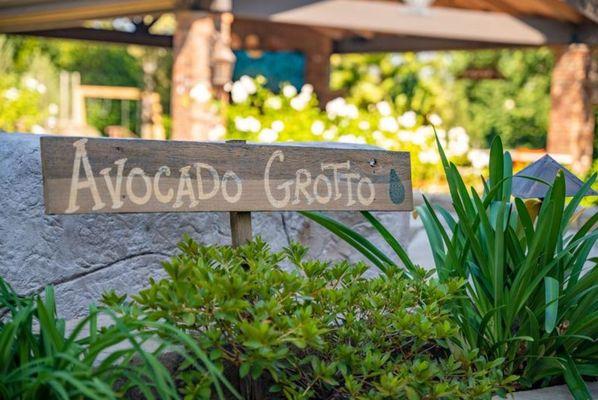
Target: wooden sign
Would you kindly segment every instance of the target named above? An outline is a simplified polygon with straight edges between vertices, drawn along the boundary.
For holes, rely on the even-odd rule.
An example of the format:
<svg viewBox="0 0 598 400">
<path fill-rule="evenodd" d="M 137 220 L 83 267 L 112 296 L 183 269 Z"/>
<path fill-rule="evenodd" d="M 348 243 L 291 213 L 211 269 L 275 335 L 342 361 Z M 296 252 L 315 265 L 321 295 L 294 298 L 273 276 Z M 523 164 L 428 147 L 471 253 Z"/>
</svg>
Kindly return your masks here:
<svg viewBox="0 0 598 400">
<path fill-rule="evenodd" d="M 162 212 L 316 210 L 360 210 L 407 211 L 413 208 L 409 153 L 367 149 L 328 148 L 323 146 L 267 145 L 236 143 L 211 143 L 58 137 L 41 137 L 41 151 L 46 212 L 52 214 Z"/>
</svg>

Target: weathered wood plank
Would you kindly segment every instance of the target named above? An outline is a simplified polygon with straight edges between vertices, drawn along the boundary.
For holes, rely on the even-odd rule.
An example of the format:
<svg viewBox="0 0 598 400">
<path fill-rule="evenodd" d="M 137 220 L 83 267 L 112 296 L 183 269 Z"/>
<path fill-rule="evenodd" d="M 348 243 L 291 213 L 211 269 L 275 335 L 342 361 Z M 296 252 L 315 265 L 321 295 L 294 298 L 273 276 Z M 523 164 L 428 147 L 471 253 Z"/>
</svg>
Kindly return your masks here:
<svg viewBox="0 0 598 400">
<path fill-rule="evenodd" d="M 285 145 L 285 146 L 230 143 L 212 143 L 151 141 L 124 139 L 103 139 L 60 137 L 41 137 L 41 149 L 46 212 L 52 214 L 94 213 L 236 211 L 319 210 L 358 210 L 405 211 L 413 209 L 409 153 L 393 152 L 376 149 L 352 149 Z"/>
<path fill-rule="evenodd" d="M 235 212 L 230 212 L 230 217 L 231 239 L 233 247 L 237 247 L 245 244 L 252 240 L 252 219 L 251 212 L 242 211 L 238 212 L 234 211 Z"/>
</svg>

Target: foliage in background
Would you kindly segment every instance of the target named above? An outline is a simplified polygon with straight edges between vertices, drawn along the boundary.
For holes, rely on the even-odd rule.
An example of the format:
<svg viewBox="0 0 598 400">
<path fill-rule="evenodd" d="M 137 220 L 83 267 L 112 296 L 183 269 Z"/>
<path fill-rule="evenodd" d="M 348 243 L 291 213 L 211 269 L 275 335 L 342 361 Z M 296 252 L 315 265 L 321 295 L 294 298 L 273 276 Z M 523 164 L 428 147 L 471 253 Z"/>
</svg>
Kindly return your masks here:
<svg viewBox="0 0 598 400">
<path fill-rule="evenodd" d="M 85 43 L 74 41 L 53 41 L 52 46 L 56 47 L 56 55 L 54 61 L 59 69 L 67 71 L 81 71 L 81 84 L 142 87 L 143 72 L 139 60 L 129 54 L 126 46 L 91 43 Z M 88 124 L 95 127 L 102 133 L 108 125 L 127 125 L 125 121 L 129 121 L 128 128 L 134 131 L 139 124 L 138 117 L 137 102 L 130 102 L 96 99 L 88 99 L 86 103 Z"/>
<path fill-rule="evenodd" d="M 43 130 L 45 119 L 48 115 L 48 105 L 53 101 L 56 94 L 56 71 L 50 62 L 48 57 L 40 51 L 31 51 L 26 64 L 22 64 L 15 56 L 19 54 L 14 44 L 3 36 L 0 36 L 0 78 L 0 130 L 27 132 L 39 132 Z"/>
<path fill-rule="evenodd" d="M 425 115 L 438 112 L 451 106 L 448 98 L 442 97 L 442 79 L 449 77 L 441 75 L 447 71 L 448 57 L 442 53 L 372 53 L 362 54 L 332 55 L 331 60 L 331 89 L 345 93 L 349 100 L 361 107 L 382 101 L 389 101 L 400 113 L 414 109 L 418 114 Z"/>
<path fill-rule="evenodd" d="M 464 351 L 449 344 L 458 336 L 458 326 L 452 322 L 445 306 L 464 283 L 460 280 L 447 280 L 443 283 L 425 279 L 423 270 L 416 271 L 417 278 L 406 280 L 398 268 L 388 271 L 388 277 L 365 278 L 366 265 L 343 262 L 332 264 L 316 260 L 304 260 L 307 249 L 295 244 L 281 252 L 271 252 L 267 244 L 259 239 L 241 248 L 202 246 L 187 238 L 180 246 L 182 253 L 163 265 L 169 277 L 159 281 L 150 280 L 150 286 L 134 297 L 144 310 L 158 320 L 164 319 L 193 334 L 203 351 L 210 355 L 213 362 L 225 369 L 231 365 L 242 377 L 249 377 L 266 387 L 265 398 L 320 399 L 356 398 L 397 399 L 441 398 L 462 399 L 490 398 L 490 394 L 509 384 L 515 377 L 503 378 L 499 368 L 502 358 L 489 362 L 479 356 L 476 350 Z M 199 396 L 210 383 L 210 377 L 197 373 L 187 376 L 187 397 Z M 291 263 L 294 270 L 286 271 L 280 266 Z"/>
<path fill-rule="evenodd" d="M 331 88 L 346 96 L 347 103 L 355 104 L 361 111 L 368 112 L 371 105 L 383 101 L 388 102 L 398 115 L 413 110 L 419 115 L 438 114 L 448 126 L 463 126 L 467 132 L 473 132 L 472 144 L 478 147 L 486 147 L 497 133 L 508 147 L 526 146 L 535 148 L 544 147 L 550 103 L 550 77 L 554 61 L 553 53 L 547 48 L 449 52 L 392 53 L 332 55 L 331 60 Z M 10 56 L 0 51 L 0 66 L 8 61 L 12 63 L 11 72 L 20 78 L 28 70 L 32 57 L 44 57 L 47 71 L 65 70 L 81 72 L 84 84 L 143 86 L 143 63 L 148 56 L 157 62 L 154 77 L 166 116 L 170 110 L 172 54 L 165 50 L 65 40 L 55 40 L 13 36 L 8 41 L 15 50 Z M 126 121 L 120 114 L 127 107 L 120 107 L 120 101 L 88 101 L 90 123 L 101 131 L 105 126 Z M 502 79 L 471 80 L 462 76 L 470 68 L 496 70 Z M 44 75 L 44 68 L 38 68 L 33 77 L 48 86 L 48 92 L 57 97 L 57 77 L 51 87 Z M 44 120 L 49 103 L 45 102 L 41 115 L 30 109 L 19 113 L 36 119 L 36 124 Z M 138 128 L 138 112 L 136 103 L 130 103 L 130 129 Z M 13 130 L 13 125 L 0 122 L 0 129 Z M 360 131 L 350 132 L 358 136 Z"/>
<path fill-rule="evenodd" d="M 487 165 L 487 155 L 470 149 L 468 134 L 462 127 L 454 127 L 445 131 L 441 117 L 431 113 L 428 121 L 422 116 L 410 110 L 402 112 L 394 104 L 384 101 L 357 106 L 339 97 L 327 103 L 322 111 L 310 85 L 304 85 L 299 91 L 288 83 L 282 86 L 279 95 L 265 88 L 265 78 L 244 76 L 231 85 L 231 103 L 226 112 L 226 128 L 228 138 L 243 139 L 262 142 L 287 141 L 334 141 L 357 144 L 371 144 L 390 150 L 411 151 L 412 176 L 415 186 L 430 189 L 443 183 L 439 156 L 435 150 L 433 123 L 452 160 L 476 174 Z"/>
<path fill-rule="evenodd" d="M 450 52 L 431 52 L 395 54 L 391 53 L 338 55 L 332 57 L 331 85 L 333 89 L 345 91 L 349 101 L 361 105 L 384 100 L 394 103 L 400 113 L 411 109 L 422 115 L 437 113 L 450 125 L 462 126 L 469 132 L 473 132 L 473 144 L 485 148 L 496 134 L 500 134 L 507 147 L 525 146 L 535 148 L 544 148 L 550 102 L 550 81 L 554 58 L 552 51 L 547 48 L 533 49 L 516 49 Z M 469 69 L 495 70 L 503 78 L 472 80 L 463 75 Z"/>
<path fill-rule="evenodd" d="M 440 144 L 438 146 L 448 183 L 456 217 L 443 207 L 431 205 L 424 196 L 425 204 L 417 207 L 417 214 L 423 221 L 434 258 L 436 272 L 441 282 L 456 278 L 466 279 L 465 299 L 454 302 L 452 314 L 460 326 L 466 348 L 479 348 L 484 357 L 505 357 L 504 371 L 522 376 L 520 383 L 525 387 L 546 385 L 564 379 L 575 399 L 591 399 L 581 376 L 596 377 L 598 358 L 598 276 L 597 259 L 589 259 L 589 254 L 598 237 L 598 213 L 594 212 L 575 234 L 567 234 L 567 227 L 578 215 L 577 207 L 597 175 L 592 176 L 569 202 L 565 202 L 565 178 L 560 172 L 553 183 L 543 182 L 551 188 L 543 201 L 525 201 L 511 197 L 512 162 L 508 152 L 503 153 L 502 142 L 497 138 L 492 144 L 489 177 L 481 196 L 472 188 L 468 191 L 455 165 L 448 161 Z M 364 238 L 338 222 L 316 213 L 304 213 L 344 239 L 377 264 L 385 265 L 389 258 Z M 371 213 L 363 212 L 364 216 L 389 243 L 408 270 L 415 268 L 401 245 Z"/>
<path fill-rule="evenodd" d="M 550 96 L 550 85 L 554 59 L 553 51 L 548 48 L 520 49 L 486 50 L 474 52 L 451 52 L 453 59 L 449 68 L 450 74 L 457 77 L 468 68 L 495 68 L 503 78 L 488 80 L 457 79 L 451 90 L 453 104 L 454 122 L 463 125 L 470 131 L 480 135 L 477 139 L 483 140 L 484 147 L 489 145 L 494 136 L 499 135 L 507 147 L 513 148 L 519 146 L 534 148 L 544 148 L 546 144 L 546 135 L 548 127 L 548 119 L 551 101 Z"/>
<path fill-rule="evenodd" d="M 155 90 L 159 93 L 163 107 L 168 113 L 170 102 L 170 90 L 172 54 L 164 49 L 145 48 L 78 41 L 12 36 L 0 36 L 0 68 L 14 78 L 0 81 L 0 95 L 3 88 L 19 87 L 19 81 L 31 77 L 45 85 L 47 96 L 35 101 L 25 97 L 22 101 L 27 103 L 27 108 L 21 107 L 15 102 L 3 105 L 10 111 L 13 120 L 20 121 L 23 128 L 15 130 L 15 123 L 8 123 L 0 118 L 0 128 L 9 131 L 31 131 L 33 123 L 45 128 L 51 128 L 55 121 L 59 96 L 58 71 L 80 72 L 82 84 L 144 87 L 143 63 L 149 56 L 157 63 L 154 75 Z M 101 132 L 109 125 L 119 125 L 124 124 L 133 131 L 139 131 L 139 103 L 134 101 L 123 102 L 118 100 L 90 99 L 86 101 L 88 123 Z M 55 119 L 48 123 L 47 116 Z"/>
<path fill-rule="evenodd" d="M 123 398 L 131 389 L 149 399 L 179 399 L 174 381 L 166 367 L 160 363 L 158 356 L 166 349 L 179 352 L 190 365 L 214 378 L 215 386 L 220 389 L 221 383 L 228 384 L 189 337 L 165 323 L 146 320 L 137 310 L 121 307 L 118 313 L 109 309 L 90 306 L 89 315 L 78 322 L 71 329 L 67 329 L 65 320 L 57 318 L 53 287 L 47 287 L 44 295 L 20 296 L 0 277 L 0 398 L 8 400 L 15 399 L 75 399 L 79 398 L 103 400 Z M 110 320 L 110 324 L 102 328 L 106 323 L 102 318 Z"/>
</svg>

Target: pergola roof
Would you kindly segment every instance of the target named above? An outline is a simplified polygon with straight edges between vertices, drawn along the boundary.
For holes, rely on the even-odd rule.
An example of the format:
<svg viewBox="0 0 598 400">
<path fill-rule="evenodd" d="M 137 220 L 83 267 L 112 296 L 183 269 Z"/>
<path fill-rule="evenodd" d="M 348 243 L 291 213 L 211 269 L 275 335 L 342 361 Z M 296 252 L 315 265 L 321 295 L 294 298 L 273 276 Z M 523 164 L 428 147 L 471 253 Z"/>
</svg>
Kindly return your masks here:
<svg viewBox="0 0 598 400">
<path fill-rule="evenodd" d="M 437 0 L 433 7 L 421 12 L 395 1 L 371 0 L 232 0 L 232 12 L 238 22 L 283 25 L 316 29 L 322 34 L 333 38 L 335 52 L 370 51 L 429 50 L 460 48 L 476 48 L 506 46 L 531 46 L 568 43 L 578 41 L 594 44 L 598 42 L 598 8 L 592 0 Z M 0 32 L 25 33 L 43 36 L 66 37 L 165 46 L 171 45 L 171 38 L 166 35 L 153 35 L 140 24 L 138 31 L 133 33 L 82 28 L 85 21 L 125 16 L 154 15 L 185 9 L 211 10 L 231 3 L 227 0 L 61 0 L 0 0 Z"/>
</svg>

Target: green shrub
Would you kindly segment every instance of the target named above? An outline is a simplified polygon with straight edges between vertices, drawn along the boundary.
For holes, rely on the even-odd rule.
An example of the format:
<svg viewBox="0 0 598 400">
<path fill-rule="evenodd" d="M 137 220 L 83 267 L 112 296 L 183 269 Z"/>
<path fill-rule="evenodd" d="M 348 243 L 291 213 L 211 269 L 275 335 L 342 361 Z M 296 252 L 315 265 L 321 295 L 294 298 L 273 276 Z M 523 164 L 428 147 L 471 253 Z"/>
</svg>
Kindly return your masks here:
<svg viewBox="0 0 598 400">
<path fill-rule="evenodd" d="M 163 265 L 169 277 L 159 281 L 150 280 L 150 286 L 133 298 L 155 319 L 168 321 L 193 334 L 200 346 L 221 369 L 235 371 L 243 381 L 240 388 L 263 387 L 262 398 L 316 399 L 381 398 L 435 399 L 440 398 L 465 399 L 486 398 L 511 382 L 515 377 L 504 378 L 498 367 L 502 360 L 485 361 L 475 350 L 463 351 L 451 344 L 456 338 L 458 328 L 444 307 L 464 283 L 460 280 L 448 280 L 442 284 L 425 278 L 423 270 L 417 270 L 415 279 L 405 279 L 399 269 L 387 270 L 388 277 L 365 278 L 366 265 L 341 262 L 332 265 L 321 261 L 304 259 L 306 249 L 296 244 L 280 252 L 274 252 L 260 239 L 239 248 L 203 246 L 187 238 L 180 246 L 182 253 Z M 186 398 L 200 398 L 211 378 L 197 371 L 184 377 L 187 383 Z M 293 269 L 288 271 L 282 268 L 284 264 Z"/>
<path fill-rule="evenodd" d="M 178 399 L 178 394 L 174 382 L 167 369 L 158 358 L 166 348 L 178 351 L 189 364 L 213 377 L 219 390 L 222 377 L 189 337 L 165 323 L 146 320 L 134 309 L 121 307 L 118 313 L 104 308 L 90 307 L 89 315 L 76 324 L 70 332 L 66 331 L 65 321 L 57 318 L 53 287 L 46 288 L 45 295 L 20 296 L 0 277 L 0 399 L 42 400 L 59 399 L 96 399 L 100 400 L 122 398 L 132 389 L 149 399 Z M 99 316 L 109 317 L 110 325 L 99 328 Z M 155 350 L 144 350 L 149 346 Z"/>
<path fill-rule="evenodd" d="M 546 385 L 564 379 L 577 400 L 592 398 L 581 376 L 598 377 L 598 346 L 595 339 L 598 335 L 598 270 L 595 259 L 590 259 L 589 254 L 598 236 L 596 212 L 574 235 L 567 233 L 566 228 L 575 217 L 580 201 L 596 179 L 593 175 L 569 202 L 565 202 L 565 178 L 560 172 L 552 183 L 542 182 L 551 188 L 543 201 L 525 201 L 511 197 L 512 162 L 508 152 L 503 153 L 501 141 L 497 138 L 492 145 L 490 159 L 490 177 L 481 196 L 472 188 L 468 191 L 455 165 L 448 162 L 440 145 L 439 149 L 445 171 L 456 216 L 439 206 L 432 206 L 425 198 L 425 204 L 416 208 L 425 227 L 432 250 L 437 274 L 442 283 L 458 277 L 467 280 L 464 290 L 466 298 L 453 303 L 451 314 L 459 325 L 466 347 L 480 349 L 480 353 L 488 358 L 505 357 L 504 373 L 521 375 L 520 383 L 525 387 Z M 391 260 L 371 243 L 345 226 L 318 213 L 304 213 L 347 241 L 383 269 Z M 370 213 L 362 213 L 388 242 L 410 272 L 415 267 L 399 243 Z"/>
</svg>

